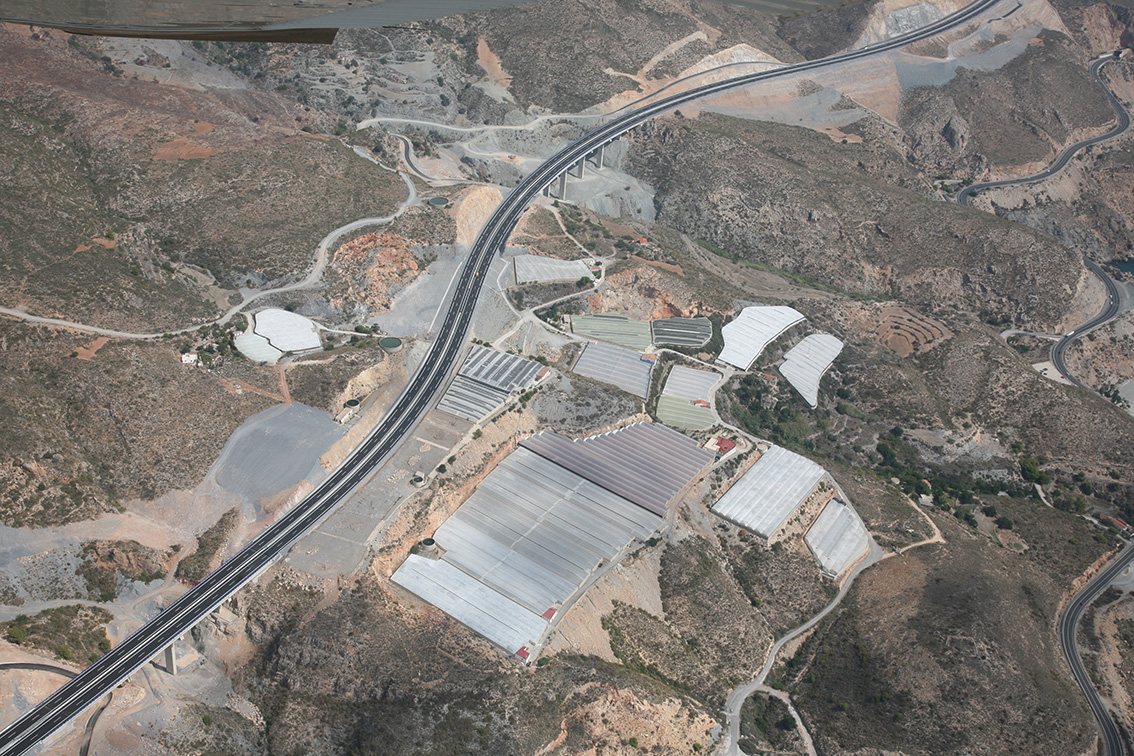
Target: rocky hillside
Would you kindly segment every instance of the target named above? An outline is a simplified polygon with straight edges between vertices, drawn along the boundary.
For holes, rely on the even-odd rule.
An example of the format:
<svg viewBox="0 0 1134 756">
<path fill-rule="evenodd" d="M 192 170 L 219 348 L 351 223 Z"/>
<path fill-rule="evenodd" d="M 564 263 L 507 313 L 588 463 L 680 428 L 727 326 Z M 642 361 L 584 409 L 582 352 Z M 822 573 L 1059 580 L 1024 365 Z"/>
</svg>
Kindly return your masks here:
<svg viewBox="0 0 1134 756">
<path fill-rule="evenodd" d="M 230 434 L 245 418 L 273 403 L 258 393 L 237 390 L 237 379 L 273 389 L 274 375 L 247 362 L 236 362 L 213 372 L 183 365 L 174 343 L 98 343 L 91 349 L 92 338 L 0 320 L 0 379 L 5 387 L 0 399 L 0 522 L 12 526 L 45 526 L 88 519 L 136 497 L 152 498 L 171 490 L 195 485 L 204 475 Z"/>
<path fill-rule="evenodd" d="M 971 312 L 997 320 L 1052 328 L 1060 322 L 1085 273 L 1073 253 L 1049 237 L 993 217 L 930 198 L 917 173 L 882 138 L 870 139 L 873 124 L 863 124 L 868 143 L 840 145 L 810 130 L 749 121 L 713 114 L 694 118 L 663 118 L 644 128 L 631 150 L 632 170 L 657 187 L 658 219 L 743 261 L 770 265 L 814 278 L 857 295 L 898 299 L 922 305 Z"/>
<path fill-rule="evenodd" d="M 795 696 L 825 754 L 849 754 L 871 749 L 914 755 L 942 753 L 1086 753 L 1096 739 L 1093 721 L 1064 666 L 1051 625 L 1068 582 L 1102 552 L 1085 523 L 1032 502 L 1017 504 L 998 498 L 997 506 L 1030 526 L 1013 541 L 975 533 L 950 518 L 937 518 L 948 544 L 915 550 L 903 558 L 890 559 L 860 577 L 838 617 L 824 624 L 788 665 L 780 680 Z M 1042 511 L 1017 514 L 1020 506 Z"/>
<path fill-rule="evenodd" d="M 677 73 L 709 54 L 744 42 L 785 61 L 799 57 L 776 35 L 772 19 L 739 6 L 710 0 L 697 0 L 683 6 L 654 0 L 618 0 L 612 3 L 595 0 L 569 0 L 565 2 L 542 2 L 466 17 L 446 23 L 473 45 L 481 38 L 498 57 L 503 68 L 511 77 L 511 91 L 521 105 L 531 104 L 557 112 L 576 112 L 604 101 L 623 90 L 637 88 L 633 76 L 656 78 Z M 660 50 L 677 48 L 655 61 Z"/>
<path fill-rule="evenodd" d="M 292 106 L 277 95 L 245 89 L 208 89 L 167 85 L 155 79 L 176 69 L 151 65 L 144 78 L 131 77 L 97 50 L 94 42 L 65 34 L 0 28 L 0 56 L 7 72 L 0 84 L 0 156 L 10 168 L 0 181 L 0 243 L 5 263 L 0 269 L 0 301 L 36 312 L 124 330 L 158 332 L 199 322 L 228 302 L 206 286 L 210 274 L 228 290 L 241 283 L 261 284 L 308 270 L 318 241 L 333 228 L 361 217 L 387 214 L 406 193 L 401 181 L 338 144 L 300 130 L 334 122 L 326 114 Z M 184 262 L 204 271 L 196 278 L 179 269 Z M 205 64 L 179 60 L 177 70 Z"/>
<path fill-rule="evenodd" d="M 505 660 L 480 637 L 435 610 L 407 611 L 405 595 L 392 596 L 371 577 L 323 608 L 311 612 L 314 597 L 276 582 L 246 599 L 249 629 L 266 650 L 244 674 L 251 696 L 266 716 L 266 752 L 329 754 L 356 752 L 410 753 L 527 754 L 545 749 L 577 754 L 593 748 L 608 753 L 625 752 L 630 742 L 661 754 L 691 753 L 707 744 L 712 722 L 707 711 L 660 681 L 593 658 L 557 656 L 530 674 Z"/>
<path fill-rule="evenodd" d="M 898 122 L 908 135 L 911 159 L 931 175 L 942 173 L 982 177 L 991 167 L 1000 174 L 1017 166 L 1025 168 L 1018 173 L 1030 173 L 1027 167 L 1051 161 L 1062 146 L 1075 140 L 1081 130 L 1102 128 L 1115 117 L 1103 93 L 1086 71 L 1090 51 L 1082 49 L 1063 33 L 1044 30 L 1026 52 L 995 71 L 981 72 L 960 69 L 956 77 L 941 87 L 918 87 L 904 94 Z"/>
</svg>

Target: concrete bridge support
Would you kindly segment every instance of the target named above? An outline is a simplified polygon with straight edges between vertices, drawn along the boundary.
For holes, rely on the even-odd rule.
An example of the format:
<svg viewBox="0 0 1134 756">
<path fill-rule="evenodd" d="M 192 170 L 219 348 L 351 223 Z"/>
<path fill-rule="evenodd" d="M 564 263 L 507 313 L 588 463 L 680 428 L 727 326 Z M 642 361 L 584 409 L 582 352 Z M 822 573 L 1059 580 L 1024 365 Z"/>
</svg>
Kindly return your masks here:
<svg viewBox="0 0 1134 756">
<path fill-rule="evenodd" d="M 586 157 L 584 156 L 577 162 L 575 166 L 576 170 L 576 174 L 579 179 L 583 179 L 585 176 L 585 167 Z"/>
<path fill-rule="evenodd" d="M 559 199 L 566 199 L 566 191 L 567 173 L 566 169 L 559 177 L 558 195 Z"/>
<path fill-rule="evenodd" d="M 175 676 L 178 674 L 176 653 L 175 647 L 176 641 L 173 642 L 164 651 L 164 668 L 170 675 Z"/>
<path fill-rule="evenodd" d="M 605 144 L 602 144 L 595 150 L 591 154 L 592 161 L 596 168 L 601 169 L 603 166 Z"/>
</svg>

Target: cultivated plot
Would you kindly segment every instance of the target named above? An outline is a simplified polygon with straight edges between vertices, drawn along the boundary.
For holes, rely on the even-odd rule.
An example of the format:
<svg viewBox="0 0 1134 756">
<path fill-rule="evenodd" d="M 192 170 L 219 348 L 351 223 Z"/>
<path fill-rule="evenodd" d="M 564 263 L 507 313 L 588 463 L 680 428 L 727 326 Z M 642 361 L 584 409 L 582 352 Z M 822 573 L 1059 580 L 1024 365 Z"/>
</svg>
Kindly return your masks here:
<svg viewBox="0 0 1134 756">
<path fill-rule="evenodd" d="M 639 351 L 643 351 L 649 348 L 652 342 L 650 322 L 633 320 L 623 316 L 602 314 L 603 315 L 577 315 L 571 317 L 571 326 L 574 333 L 584 337 L 608 342 Z"/>
<path fill-rule="evenodd" d="M 570 282 L 578 281 L 584 277 L 592 277 L 593 273 L 589 265 L 582 260 L 565 260 L 537 255 L 519 255 L 513 258 L 513 267 L 516 284 Z"/>
<path fill-rule="evenodd" d="M 864 525 L 852 506 L 836 498 L 829 502 L 806 534 L 805 541 L 826 574 L 837 577 L 867 554 L 870 547 L 869 535 Z"/>
<path fill-rule="evenodd" d="M 712 508 L 713 512 L 739 526 L 753 531 L 765 539 L 770 539 L 807 498 L 826 474 L 823 468 L 806 458 L 777 446 L 772 446 L 725 494 Z"/>
<path fill-rule="evenodd" d="M 321 348 L 322 343 L 315 323 L 306 317 L 286 310 L 271 308 L 256 313 L 254 317 L 255 326 L 254 333 L 268 340 L 272 346 L 284 352 L 298 352 Z"/>
<path fill-rule="evenodd" d="M 843 342 L 834 336 L 827 334 L 812 334 L 806 337 L 785 354 L 785 362 L 778 368 L 789 382 L 813 408 L 817 406 L 820 380 L 833 363 L 843 348 Z"/>
<path fill-rule="evenodd" d="M 392 581 L 437 607 L 511 653 L 529 661 L 538 656 L 553 620 L 579 598 L 599 570 L 617 562 L 636 544 L 646 541 L 661 525 L 668 504 L 714 457 L 677 431 L 646 423 L 596 437 L 573 440 L 548 432 L 530 438 L 495 468 L 457 511 L 434 533 L 435 548 L 410 557 L 393 575 Z"/>
<path fill-rule="evenodd" d="M 736 319 L 725 325 L 722 330 L 724 345 L 718 359 L 723 362 L 743 370 L 747 370 L 770 342 L 792 326 L 804 320 L 804 316 L 793 308 L 785 306 L 751 306 L 743 309 Z"/>
<path fill-rule="evenodd" d="M 579 375 L 610 384 L 644 399 L 648 392 L 653 363 L 646 360 L 642 354 L 611 345 L 596 342 L 588 344 L 572 370 Z"/>
<path fill-rule="evenodd" d="M 508 400 L 512 394 L 531 386 L 541 372 L 546 369 L 537 362 L 474 344 L 453 381 L 437 405 L 438 409 L 474 422 L 478 422 L 491 414 Z"/>
<path fill-rule="evenodd" d="M 713 330 L 712 322 L 708 318 L 702 317 L 695 318 L 668 318 L 651 321 L 651 331 L 654 344 L 692 348 L 703 347 L 712 336 Z"/>
</svg>

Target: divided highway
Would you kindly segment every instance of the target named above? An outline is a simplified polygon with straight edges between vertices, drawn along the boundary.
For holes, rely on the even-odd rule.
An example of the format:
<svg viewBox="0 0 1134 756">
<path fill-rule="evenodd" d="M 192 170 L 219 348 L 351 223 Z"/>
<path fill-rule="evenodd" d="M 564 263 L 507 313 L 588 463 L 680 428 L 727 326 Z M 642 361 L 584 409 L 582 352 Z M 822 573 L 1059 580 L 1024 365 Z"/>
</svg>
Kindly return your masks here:
<svg viewBox="0 0 1134 756">
<path fill-rule="evenodd" d="M 1124 756 L 1127 752 L 1120 730 L 1099 696 L 1082 662 L 1076 642 L 1077 629 L 1081 618 L 1086 609 L 1124 569 L 1134 562 L 1134 544 L 1127 544 L 1121 554 L 1095 576 L 1086 586 L 1071 598 L 1060 618 L 1058 630 L 1061 647 L 1077 683 L 1081 689 L 1098 723 L 1103 748 L 1099 756 Z"/>
<path fill-rule="evenodd" d="M 481 288 L 496 253 L 502 249 L 525 209 L 555 177 L 600 146 L 656 116 L 688 102 L 739 87 L 820 69 L 892 50 L 938 34 L 968 22 L 998 4 L 1001 0 L 976 0 L 960 10 L 922 28 L 863 49 L 703 85 L 647 104 L 618 116 L 572 142 L 529 174 L 505 199 L 482 228 L 461 271 L 457 287 L 436 338 L 410 382 L 381 423 L 317 489 L 255 538 L 234 556 L 128 638 L 0 733 L 0 756 L 12 756 L 26 752 L 97 701 L 257 575 L 318 524 L 372 474 L 404 440 L 432 404 L 461 358 Z"/>
<path fill-rule="evenodd" d="M 1110 140 L 1126 132 L 1131 124 L 1130 115 L 1099 75 L 1100 68 L 1108 62 L 1115 60 L 1114 53 L 1107 53 L 1095 59 L 1089 66 L 1089 70 L 1096 83 L 1101 87 L 1117 117 L 1116 125 L 1106 133 L 1080 141 L 1067 147 L 1046 170 L 1030 176 L 975 184 L 965 188 L 957 195 L 957 203 L 969 206 L 971 198 L 984 189 L 1039 182 L 1060 172 L 1078 152 L 1084 148 Z M 1079 388 L 1091 390 L 1069 372 L 1065 360 L 1066 351 L 1072 342 L 1093 329 L 1109 321 L 1118 315 L 1120 306 L 1119 294 L 1116 284 L 1094 261 L 1084 257 L 1085 266 L 1103 281 L 1106 287 L 1108 300 L 1102 311 L 1094 318 L 1063 336 L 1052 349 L 1052 362 L 1061 375 Z"/>
</svg>

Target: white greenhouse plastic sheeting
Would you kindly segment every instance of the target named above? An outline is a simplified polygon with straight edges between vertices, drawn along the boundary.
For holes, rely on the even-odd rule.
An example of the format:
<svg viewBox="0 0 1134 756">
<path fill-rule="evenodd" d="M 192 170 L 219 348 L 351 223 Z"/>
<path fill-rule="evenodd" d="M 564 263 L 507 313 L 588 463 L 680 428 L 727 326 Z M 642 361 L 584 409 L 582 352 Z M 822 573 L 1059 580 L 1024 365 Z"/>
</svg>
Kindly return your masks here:
<svg viewBox="0 0 1134 756">
<path fill-rule="evenodd" d="M 719 374 L 678 365 L 671 369 L 662 392 L 663 394 L 695 401 L 700 400 L 710 402 L 713 387 L 721 377 Z"/>
<path fill-rule="evenodd" d="M 256 362 L 275 363 L 283 354 L 281 350 L 276 349 L 266 338 L 250 331 L 235 335 L 234 345 L 245 357 Z"/>
<path fill-rule="evenodd" d="M 519 356 L 473 344 L 460 370 L 459 374 L 508 392 L 528 387 L 535 379 L 542 367 L 538 362 Z"/>
<path fill-rule="evenodd" d="M 817 406 L 820 380 L 843 349 L 844 343 L 834 336 L 827 334 L 813 334 L 806 337 L 785 354 L 785 361 L 778 370 L 813 408 Z"/>
<path fill-rule="evenodd" d="M 515 280 L 517 284 L 553 282 L 573 282 L 578 281 L 585 276 L 590 278 L 594 275 L 589 265 L 581 260 L 566 260 L 536 255 L 519 255 L 513 258 Z"/>
<path fill-rule="evenodd" d="M 600 562 L 612 559 L 634 538 L 644 542 L 661 524 L 661 518 L 523 447 L 513 452 L 477 488 L 473 495 L 435 532 L 434 539 L 447 551 L 443 558 L 525 607 L 541 614 L 567 599 L 590 575 Z"/>
<path fill-rule="evenodd" d="M 725 494 L 711 509 L 714 513 L 767 539 L 771 537 L 797 509 L 825 475 L 825 469 L 810 460 L 778 446 L 772 446 Z"/>
<path fill-rule="evenodd" d="M 271 308 L 263 310 L 254 315 L 255 333 L 267 339 L 271 345 L 284 352 L 297 352 L 320 348 L 322 345 L 315 322 L 299 314 L 280 309 Z"/>
<path fill-rule="evenodd" d="M 474 422 L 479 422 L 505 403 L 513 392 L 526 388 L 536 379 L 542 367 L 539 363 L 522 357 L 479 346 L 473 345 L 457 375 L 437 405 L 439 409 Z"/>
<path fill-rule="evenodd" d="M 539 614 L 528 610 L 446 562 L 411 554 L 392 576 L 392 581 L 424 600 L 440 609 L 471 629 L 512 653 L 529 644 L 537 642 L 548 625 L 548 621 Z"/>
<path fill-rule="evenodd" d="M 715 412 L 710 408 L 699 405 L 680 397 L 664 394 L 658 398 L 656 409 L 657 418 L 663 423 L 671 427 L 686 430 L 704 430 L 712 427 L 717 424 L 718 418 Z"/>
<path fill-rule="evenodd" d="M 582 439 L 573 440 L 552 432 L 542 432 L 521 441 L 522 446 L 556 463 L 658 515 L 664 514 L 670 501 L 707 465 L 715 459 L 715 454 L 703 448 L 683 434 L 659 424 L 643 422 L 618 430 Z"/>
<path fill-rule="evenodd" d="M 805 536 L 806 543 L 825 572 L 836 577 L 860 559 L 870 548 L 869 534 L 858 515 L 850 505 L 836 498 L 829 502 Z"/>
<path fill-rule="evenodd" d="M 479 382 L 457 374 L 437 405 L 438 409 L 473 422 L 479 422 L 503 404 L 511 396 L 508 392 Z"/>
<path fill-rule="evenodd" d="M 743 309 L 735 319 L 724 326 L 722 330 L 724 345 L 718 359 L 742 370 L 747 370 L 770 342 L 793 325 L 804 320 L 804 316 L 793 308 L 785 306 L 751 306 Z"/>
<path fill-rule="evenodd" d="M 645 399 L 649 388 L 651 370 L 653 366 L 650 362 L 644 361 L 641 354 L 620 347 L 593 341 L 587 345 L 573 368 L 573 372 L 592 379 L 613 385 L 630 393 Z"/>
<path fill-rule="evenodd" d="M 633 542 L 645 542 L 664 522 L 659 516 L 527 448 L 518 448 L 498 465 L 432 537 L 443 551 L 439 560 L 445 568 L 424 566 L 422 558 L 412 556 L 393 574 L 393 581 L 433 604 L 512 653 L 539 643 L 547 622 L 568 602 L 576 599 L 601 566 L 617 560 Z"/>
</svg>

